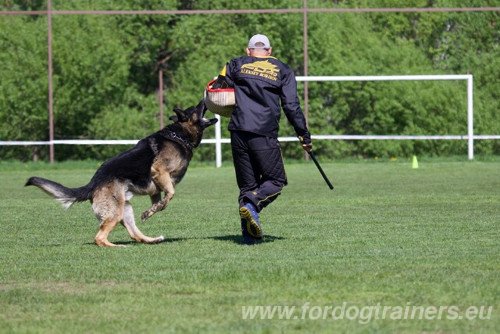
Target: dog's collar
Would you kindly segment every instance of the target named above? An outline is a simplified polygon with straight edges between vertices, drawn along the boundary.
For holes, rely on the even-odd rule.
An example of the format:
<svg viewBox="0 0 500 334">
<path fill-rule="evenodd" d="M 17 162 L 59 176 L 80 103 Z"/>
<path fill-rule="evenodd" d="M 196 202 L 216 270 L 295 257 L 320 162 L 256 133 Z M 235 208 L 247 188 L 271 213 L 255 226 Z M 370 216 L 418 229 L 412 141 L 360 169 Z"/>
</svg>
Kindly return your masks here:
<svg viewBox="0 0 500 334">
<path fill-rule="evenodd" d="M 166 138 L 175 142 L 186 148 L 186 149 L 193 150 L 196 146 L 192 144 L 189 140 L 181 136 L 179 136 L 176 132 L 166 129 L 163 131 L 161 131 L 161 135 Z"/>
</svg>

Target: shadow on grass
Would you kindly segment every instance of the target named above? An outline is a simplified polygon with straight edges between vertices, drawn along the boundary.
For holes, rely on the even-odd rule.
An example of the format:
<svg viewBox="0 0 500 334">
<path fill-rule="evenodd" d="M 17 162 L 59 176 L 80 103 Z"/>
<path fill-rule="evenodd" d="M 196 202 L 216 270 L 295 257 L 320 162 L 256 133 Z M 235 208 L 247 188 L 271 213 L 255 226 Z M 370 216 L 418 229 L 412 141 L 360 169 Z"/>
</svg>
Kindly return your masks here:
<svg viewBox="0 0 500 334">
<path fill-rule="evenodd" d="M 255 245 L 269 243 L 273 242 L 277 240 L 283 240 L 286 238 L 282 237 L 269 235 L 265 235 L 262 240 L 257 240 L 252 243 L 245 242 L 242 235 L 228 235 L 208 237 L 192 237 L 170 238 L 166 238 L 161 242 L 150 245 L 152 245 L 183 241 L 189 240 L 204 239 L 208 239 L 222 241 L 227 241 L 232 242 L 239 245 Z M 144 245 L 146 244 L 131 240 L 126 241 L 112 241 L 115 245 L 133 246 L 140 245 Z M 84 244 L 86 245 L 96 246 L 95 242 L 88 242 Z M 48 245 L 51 246 L 62 246 L 58 244 L 59 245 Z"/>
<path fill-rule="evenodd" d="M 173 238 L 165 237 L 163 241 L 155 243 L 145 245 L 152 245 L 166 243 L 183 241 L 191 239 L 189 238 Z M 130 240 L 126 241 L 120 241 L 114 242 L 115 244 L 120 245 L 132 245 L 136 244 L 140 245 L 144 245 L 145 243 L 138 242 L 134 240 Z"/>
<path fill-rule="evenodd" d="M 227 235 L 225 236 L 221 236 L 209 237 L 209 239 L 217 240 L 222 241 L 228 241 L 241 245 L 254 245 L 268 243 L 273 242 L 277 240 L 282 240 L 286 238 L 275 236 L 269 235 L 265 235 L 262 240 L 256 240 L 255 242 L 251 243 L 246 243 L 243 238 L 242 235 Z"/>
<path fill-rule="evenodd" d="M 113 243 L 117 245 L 131 246 L 138 245 L 153 245 L 165 243 L 175 242 L 188 240 L 193 238 L 165 238 L 163 241 L 156 243 L 151 244 L 147 244 L 135 241 L 136 240 L 120 241 L 110 241 Z M 89 245 L 96 246 L 95 242 L 88 242 L 84 245 Z"/>
</svg>

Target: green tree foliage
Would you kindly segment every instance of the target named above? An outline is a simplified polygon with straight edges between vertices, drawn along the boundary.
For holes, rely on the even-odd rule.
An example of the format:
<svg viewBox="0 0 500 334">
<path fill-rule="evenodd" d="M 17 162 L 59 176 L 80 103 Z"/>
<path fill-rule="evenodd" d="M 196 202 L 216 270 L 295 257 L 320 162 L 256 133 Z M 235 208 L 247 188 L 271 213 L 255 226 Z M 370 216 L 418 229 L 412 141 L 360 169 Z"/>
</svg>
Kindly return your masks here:
<svg viewBox="0 0 500 334">
<path fill-rule="evenodd" d="M 117 106 L 110 105 L 105 107 L 96 117 L 91 120 L 90 127 L 90 133 L 92 138 L 108 139 L 140 139 L 159 129 L 156 116 L 158 102 L 154 95 L 145 96 L 132 89 L 128 89 L 124 97 L 125 101 Z M 92 152 L 97 158 L 112 156 L 124 150 L 124 148 L 117 145 L 100 145 L 92 147 Z"/>
<path fill-rule="evenodd" d="M 46 8 L 46 0 L 3 0 L 2 5 L 2 9 L 15 10 L 45 10 Z"/>
<path fill-rule="evenodd" d="M 409 82 L 392 82 L 388 83 L 374 82 L 342 82 L 334 84 L 315 83 L 310 85 L 310 125 L 313 132 L 318 133 L 390 135 L 403 134 L 461 134 L 466 132 L 466 109 L 465 86 L 451 83 Z M 334 16 L 316 15 L 310 19 L 310 29 L 312 37 L 310 43 L 310 73 L 317 75 L 363 75 L 428 74 L 433 72 L 431 63 L 410 41 L 403 39 L 378 39 L 367 33 L 371 28 L 371 22 L 355 14 L 343 14 Z M 350 150 L 353 154 L 365 156 L 389 156 L 408 155 L 415 153 L 438 154 L 446 143 L 428 143 L 414 148 L 412 142 L 386 142 L 362 141 L 341 144 L 337 147 L 333 145 L 320 145 L 331 156 L 345 155 L 346 144 L 351 146 Z M 448 148 L 448 153 L 460 153 L 459 145 L 452 150 Z M 313 33 L 320 30 L 328 31 L 328 34 Z M 462 109 L 462 114 L 456 114 Z"/>
<path fill-rule="evenodd" d="M 0 138 L 11 140 L 48 140 L 47 81 L 47 41 L 46 33 L 47 25 L 44 19 L 33 20 L 25 17 L 1 17 L 0 22 L 0 79 Z M 19 149 L 6 150 L 0 149 L 3 158 L 12 158 L 29 159 L 31 155 L 38 156 L 40 150 L 39 146 L 28 149 Z"/>
<path fill-rule="evenodd" d="M 164 79 L 165 120 L 175 106 L 187 107 L 202 99 L 204 87 L 231 58 L 242 55 L 248 38 L 255 33 L 266 33 L 272 41 L 275 56 L 289 64 L 297 75 L 304 75 L 303 32 L 303 13 L 291 14 L 185 15 L 53 15 L 54 114 L 56 139 L 137 139 L 158 129 L 158 70 L 162 68 Z M 500 134 L 500 122 L 498 117 L 500 84 L 498 12 L 448 13 L 364 13 L 350 14 L 308 13 L 309 75 L 469 74 L 474 74 L 475 134 Z M 466 134 L 466 88 L 464 82 L 341 82 L 337 83 L 309 83 L 309 123 L 313 134 L 405 134 L 409 135 Z M 41 16 L 0 17 L 0 136 L 2 140 L 48 140 L 47 83 L 47 17 Z M 131 10 L 301 8 L 303 1 L 264 1 L 186 0 L 124 1 L 52 0 L 54 10 Z M 353 156 L 373 157 L 406 156 L 416 153 L 430 155 L 466 154 L 466 141 L 315 141 L 315 147 L 322 155 L 330 157 Z M 497 6 L 496 0 L 343 0 L 331 1 L 309 0 L 309 7 L 458 7 Z M 57 159 L 80 158 L 107 158 L 124 147 L 76 147 L 56 146 Z M 45 147 L 0 149 L 0 157 L 27 159 L 48 154 Z M 4 10 L 45 10 L 46 1 L 8 0 L 0 6 Z M 475 141 L 476 153 L 500 154 L 499 141 Z M 300 158 L 303 154 L 296 143 L 283 144 L 285 157 Z M 214 147 L 206 144 L 197 151 L 196 159 L 213 159 Z M 293 136 L 293 130 L 283 116 L 280 135 Z M 227 119 L 222 119 L 223 136 L 228 138 Z M 229 145 L 223 147 L 224 159 L 230 159 Z M 303 96 L 304 83 L 299 83 L 299 94 Z M 209 129 L 205 137 L 214 136 Z"/>
</svg>

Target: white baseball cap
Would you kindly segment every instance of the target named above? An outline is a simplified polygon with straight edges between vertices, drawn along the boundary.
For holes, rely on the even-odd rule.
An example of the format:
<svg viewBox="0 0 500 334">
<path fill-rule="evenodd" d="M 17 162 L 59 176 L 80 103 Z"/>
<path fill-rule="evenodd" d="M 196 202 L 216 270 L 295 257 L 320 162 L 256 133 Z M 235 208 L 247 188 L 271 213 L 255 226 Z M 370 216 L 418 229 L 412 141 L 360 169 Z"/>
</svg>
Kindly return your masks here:
<svg viewBox="0 0 500 334">
<path fill-rule="evenodd" d="M 255 34 L 257 35 L 252 36 L 249 41 L 248 44 L 248 48 L 251 49 L 267 49 L 271 48 L 271 46 L 268 37 L 264 35 L 260 34 Z"/>
</svg>

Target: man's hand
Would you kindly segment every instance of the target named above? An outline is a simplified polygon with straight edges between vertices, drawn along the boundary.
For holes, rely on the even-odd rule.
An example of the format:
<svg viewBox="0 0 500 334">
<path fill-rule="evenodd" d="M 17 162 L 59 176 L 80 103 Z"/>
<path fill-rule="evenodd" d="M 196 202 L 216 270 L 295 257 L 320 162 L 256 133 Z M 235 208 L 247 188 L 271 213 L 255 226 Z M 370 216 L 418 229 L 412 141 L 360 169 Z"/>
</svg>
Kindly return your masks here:
<svg viewBox="0 0 500 334">
<path fill-rule="evenodd" d="M 312 151 L 312 143 L 308 143 L 310 144 L 302 144 L 302 148 L 307 152 L 308 152 L 308 153 Z"/>
<path fill-rule="evenodd" d="M 301 136 L 299 136 L 299 140 L 302 145 L 302 147 L 307 153 L 311 152 L 312 148 L 312 143 L 310 137 L 305 138 Z"/>
</svg>

